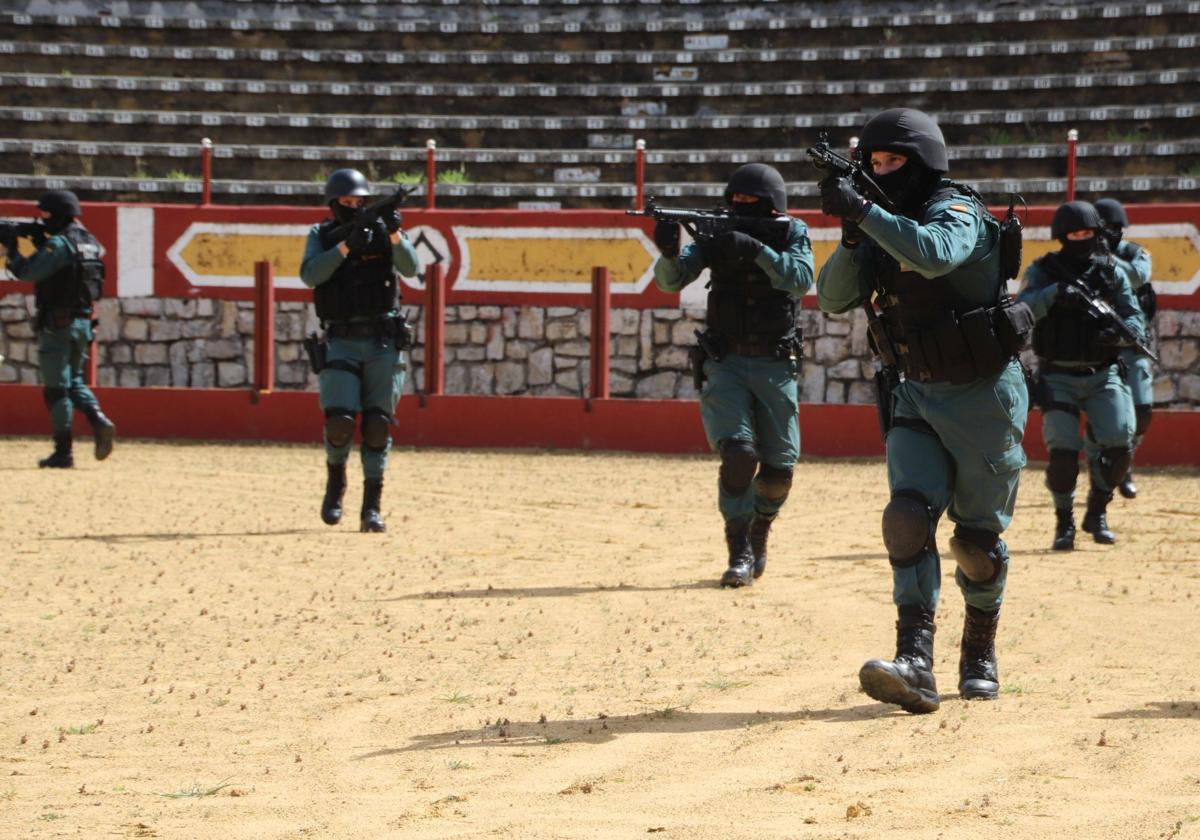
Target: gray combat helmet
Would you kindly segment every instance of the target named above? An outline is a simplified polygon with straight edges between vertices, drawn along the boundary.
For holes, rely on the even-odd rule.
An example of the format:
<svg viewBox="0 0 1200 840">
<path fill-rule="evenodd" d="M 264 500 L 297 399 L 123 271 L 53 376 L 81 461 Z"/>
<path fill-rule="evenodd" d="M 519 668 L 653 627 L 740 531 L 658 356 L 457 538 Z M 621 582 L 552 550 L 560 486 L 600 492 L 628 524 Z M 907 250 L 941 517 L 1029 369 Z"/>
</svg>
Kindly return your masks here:
<svg viewBox="0 0 1200 840">
<path fill-rule="evenodd" d="M 769 204 L 776 213 L 787 213 L 787 192 L 785 183 L 780 173 L 771 166 L 760 163 L 751 163 L 739 167 L 732 175 L 724 191 L 724 197 L 726 204 L 732 205 L 732 196 L 737 193 L 757 196 Z"/>
<path fill-rule="evenodd" d="M 1056 209 L 1051 224 L 1051 237 L 1060 241 L 1064 241 L 1067 234 L 1076 231 L 1087 229 L 1099 231 L 1102 225 L 1100 216 L 1095 206 L 1088 202 L 1078 200 L 1065 203 Z"/>
<path fill-rule="evenodd" d="M 39 209 L 50 213 L 50 217 L 45 220 L 45 228 L 51 232 L 56 233 L 69 225 L 74 218 L 82 214 L 82 209 L 76 193 L 66 190 L 51 190 L 43 194 L 39 199 L 37 205 Z"/>
<path fill-rule="evenodd" d="M 341 197 L 354 196 L 367 196 L 371 194 L 368 182 L 364 175 L 358 170 L 350 168 L 342 168 L 334 171 L 327 179 L 324 188 L 324 197 L 327 202 L 331 202 Z"/>
</svg>

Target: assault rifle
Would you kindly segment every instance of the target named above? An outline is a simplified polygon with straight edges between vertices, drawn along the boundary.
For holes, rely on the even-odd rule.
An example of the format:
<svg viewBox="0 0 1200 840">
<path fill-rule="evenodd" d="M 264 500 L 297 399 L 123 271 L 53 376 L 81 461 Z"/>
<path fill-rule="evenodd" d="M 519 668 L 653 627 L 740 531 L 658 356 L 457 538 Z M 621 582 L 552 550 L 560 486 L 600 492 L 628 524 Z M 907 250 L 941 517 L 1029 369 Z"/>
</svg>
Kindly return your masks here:
<svg viewBox="0 0 1200 840">
<path fill-rule="evenodd" d="M 1109 303 L 1093 293 L 1091 289 L 1079 277 L 1063 276 L 1058 281 L 1078 290 L 1082 295 L 1085 311 L 1105 326 L 1114 329 L 1123 340 L 1123 346 L 1131 347 L 1155 361 L 1159 359 L 1147 342 L 1128 326 L 1123 319 Z"/>
<path fill-rule="evenodd" d="M 790 224 L 790 217 L 786 215 L 762 218 L 735 215 L 730 208 L 720 207 L 709 210 L 686 208 L 666 208 L 658 206 L 656 197 L 651 196 L 647 201 L 645 211 L 628 210 L 625 215 L 651 218 L 660 221 L 676 222 L 684 227 L 695 241 L 708 242 L 727 232 L 738 230 L 754 235 L 756 229 L 762 233 L 769 225 Z"/>
<path fill-rule="evenodd" d="M 17 239 L 21 237 L 29 237 L 37 248 L 47 239 L 47 231 L 41 223 L 35 221 L 27 222 L 16 222 L 5 220 L 0 222 L 0 242 L 13 251 Z"/>
<path fill-rule="evenodd" d="M 895 205 L 861 163 L 847 158 L 836 152 L 830 146 L 827 132 L 820 132 L 817 144 L 806 149 L 806 153 L 813 161 L 814 167 L 826 174 L 850 179 L 859 193 L 892 214 L 898 213 Z"/>
<path fill-rule="evenodd" d="M 395 192 L 379 199 L 359 209 L 351 219 L 340 225 L 325 232 L 325 241 L 331 243 L 344 241 L 355 229 L 369 227 L 377 220 L 396 209 L 402 206 L 409 195 L 416 191 L 417 187 L 409 187 L 399 186 Z"/>
</svg>

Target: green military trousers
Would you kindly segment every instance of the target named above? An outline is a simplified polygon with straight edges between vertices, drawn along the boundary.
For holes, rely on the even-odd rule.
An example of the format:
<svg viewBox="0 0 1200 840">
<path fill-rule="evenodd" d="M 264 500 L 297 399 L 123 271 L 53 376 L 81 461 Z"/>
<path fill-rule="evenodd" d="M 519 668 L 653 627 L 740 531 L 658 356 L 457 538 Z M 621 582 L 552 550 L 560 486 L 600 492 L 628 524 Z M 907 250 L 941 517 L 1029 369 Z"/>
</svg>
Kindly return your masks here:
<svg viewBox="0 0 1200 840">
<path fill-rule="evenodd" d="M 403 353 L 398 350 L 392 337 L 329 337 L 324 370 L 319 373 L 319 392 L 320 406 L 326 415 L 343 412 L 354 415 L 373 409 L 385 413 L 391 422 L 404 384 L 407 368 Z M 364 445 L 360 449 L 365 479 L 383 478 L 391 442 L 390 434 L 383 450 L 373 450 Z M 326 437 L 325 444 L 329 464 L 341 464 L 347 462 L 351 444 L 335 448 Z"/>
<path fill-rule="evenodd" d="M 771 357 L 749 357 L 730 353 L 717 362 L 709 358 L 703 363 L 706 380 L 700 395 L 701 416 L 708 442 L 715 451 L 726 438 L 754 443 L 760 463 L 787 470 L 794 468 L 800 452 L 800 432 L 798 416 L 799 395 L 797 383 L 798 365 L 796 361 Z M 739 495 L 730 494 L 718 480 L 718 507 L 726 521 L 747 517 L 755 511 L 768 516 L 776 515 L 783 500 L 774 500 L 758 492 L 758 482 L 753 482 L 745 492 Z"/>
<path fill-rule="evenodd" d="M 1041 374 L 1044 404 L 1043 433 L 1047 449 L 1078 452 L 1086 446 L 1080 430 L 1080 413 L 1087 416 L 1087 456 L 1092 485 L 1105 494 L 1115 489 L 1102 477 L 1099 467 L 1099 457 L 1103 449 L 1131 447 L 1135 425 L 1134 403 L 1128 387 L 1122 377 L 1118 365 L 1114 364 L 1096 372 L 1082 376 L 1059 373 Z M 1056 510 L 1071 509 L 1075 492 L 1052 492 Z"/>
<path fill-rule="evenodd" d="M 91 318 L 79 316 L 60 329 L 43 329 L 39 334 L 38 359 L 44 390 L 44 398 L 50 413 L 53 430 L 56 435 L 69 433 L 72 425 L 73 410 L 77 408 L 86 415 L 93 415 L 98 407 L 96 397 L 84 382 L 84 370 L 93 336 Z"/>
<path fill-rule="evenodd" d="M 1021 367 L 1015 359 L 999 374 L 967 384 L 902 382 L 893 394 L 894 423 L 885 440 L 890 491 L 917 491 L 938 518 L 943 510 L 954 524 L 1001 534 L 1011 523 L 1021 469 L 1027 463 L 1022 443 L 1028 410 L 1028 392 Z M 936 539 L 931 539 L 913 564 L 902 567 L 893 565 L 893 600 L 897 606 L 918 606 L 935 612 L 940 595 L 941 573 Z M 1003 599 L 1008 566 L 1007 547 L 1002 539 L 996 547 L 1001 566 L 993 582 L 973 583 L 957 568 L 955 578 L 967 604 L 988 611 L 998 608 Z"/>
</svg>

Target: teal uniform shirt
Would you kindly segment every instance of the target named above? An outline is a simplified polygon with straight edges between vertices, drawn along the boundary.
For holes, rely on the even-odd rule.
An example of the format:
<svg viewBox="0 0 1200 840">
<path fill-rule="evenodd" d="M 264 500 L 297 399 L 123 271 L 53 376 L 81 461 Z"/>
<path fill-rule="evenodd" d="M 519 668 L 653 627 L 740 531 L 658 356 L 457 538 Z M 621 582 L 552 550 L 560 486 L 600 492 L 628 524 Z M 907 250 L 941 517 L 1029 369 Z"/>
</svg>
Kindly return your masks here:
<svg viewBox="0 0 1200 840">
<path fill-rule="evenodd" d="M 1134 349 L 1123 349 L 1120 355 L 1121 361 L 1126 365 L 1125 380 L 1130 389 L 1136 410 L 1140 412 L 1149 411 L 1153 404 L 1153 374 L 1152 359 Z M 1114 253 L 1118 265 L 1124 269 L 1137 299 L 1137 291 L 1150 282 L 1152 273 L 1152 259 L 1149 251 L 1136 243 L 1122 239 Z M 1147 336 L 1150 331 L 1150 317 L 1143 309 Z M 1139 424 L 1143 422 L 1139 415 Z"/>
<path fill-rule="evenodd" d="M 800 452 L 798 359 L 769 356 L 744 356 L 730 351 L 717 360 L 709 358 L 703 362 L 705 381 L 700 394 L 701 415 L 709 445 L 717 451 L 724 440 L 751 441 L 762 464 L 790 474 Z M 806 224 L 792 218 L 782 252 L 764 244 L 754 263 L 765 273 L 772 287 L 799 299 L 813 283 L 813 256 Z M 718 481 L 718 509 L 727 521 L 738 520 L 756 513 L 769 517 L 775 516 L 787 498 L 768 488 L 760 478 L 743 492 L 734 492 Z M 654 266 L 656 287 L 667 293 L 679 292 L 708 268 L 707 245 L 695 241 L 684 247 L 677 258 L 659 257 Z"/>
<path fill-rule="evenodd" d="M 1028 407 L 1027 391 L 1019 362 L 1013 358 L 999 373 L 964 384 L 903 380 L 893 389 L 890 408 L 895 421 L 884 438 L 891 494 L 920 494 L 935 521 L 944 510 L 956 526 L 955 534 L 994 535 L 995 578 L 978 583 L 956 569 L 956 581 L 967 603 L 982 610 L 995 610 L 1003 600 L 1009 560 L 1005 543 L 999 536 L 1011 523 L 1021 469 L 1026 461 L 1022 443 Z M 985 210 L 968 196 L 955 192 L 926 205 L 920 221 L 872 206 L 859 225 L 865 239 L 854 248 L 839 245 L 823 266 L 817 281 L 819 306 L 828 313 L 845 313 L 861 306 L 876 295 L 882 264 L 881 252 L 895 259 L 903 272 L 914 272 L 913 282 L 936 284 L 929 292 L 959 314 L 998 303 L 1000 293 L 998 227 L 984 219 Z M 940 597 L 940 556 L 933 538 L 914 557 L 891 557 L 894 602 L 899 606 L 916 606 L 935 611 Z"/>
<path fill-rule="evenodd" d="M 47 322 L 45 312 L 39 320 L 38 353 L 39 368 L 55 435 L 67 434 L 71 431 L 73 412 L 76 408 L 91 418 L 100 407 L 94 394 L 86 384 L 84 374 L 93 337 L 91 318 L 92 309 L 89 305 L 85 313 L 76 312 L 74 318 L 58 326 Z M 67 236 L 55 235 L 48 238 L 36 252 L 28 257 L 10 253 L 8 264 L 10 272 L 19 280 L 38 284 L 71 267 L 76 259 L 75 247 Z"/>
<path fill-rule="evenodd" d="M 331 336 L 327 338 L 326 366 L 319 374 L 320 405 L 324 413 L 338 412 L 352 415 L 369 411 L 383 412 L 391 421 L 404 384 L 408 366 L 393 336 Z M 301 280 L 312 289 L 329 280 L 345 259 L 338 246 L 325 248 L 321 242 L 320 223 L 310 229 L 301 266 Z M 404 276 L 415 276 L 421 272 L 420 259 L 406 234 L 402 230 L 397 241 L 392 244 L 392 265 Z M 364 477 L 370 479 L 383 478 L 391 443 L 389 434 L 384 450 L 375 450 L 363 445 L 361 449 Z M 333 446 L 326 436 L 325 443 L 327 460 L 331 464 L 343 464 L 348 459 L 351 445 Z"/>
</svg>

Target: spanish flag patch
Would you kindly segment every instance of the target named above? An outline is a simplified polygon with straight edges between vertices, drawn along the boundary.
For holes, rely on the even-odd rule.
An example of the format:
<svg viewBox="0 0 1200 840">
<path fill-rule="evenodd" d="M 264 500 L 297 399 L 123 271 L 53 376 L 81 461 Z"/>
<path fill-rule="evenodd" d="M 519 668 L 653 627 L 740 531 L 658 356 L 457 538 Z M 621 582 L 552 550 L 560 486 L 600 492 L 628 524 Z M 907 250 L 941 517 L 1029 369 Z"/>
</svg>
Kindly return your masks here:
<svg viewBox="0 0 1200 840">
<path fill-rule="evenodd" d="M 964 213 L 969 213 L 971 212 L 969 207 L 965 205 L 957 204 L 949 204 L 949 209 Z"/>
</svg>

